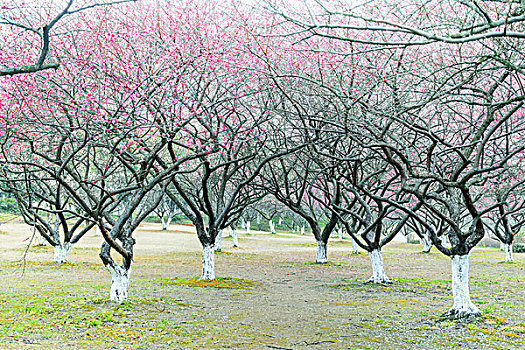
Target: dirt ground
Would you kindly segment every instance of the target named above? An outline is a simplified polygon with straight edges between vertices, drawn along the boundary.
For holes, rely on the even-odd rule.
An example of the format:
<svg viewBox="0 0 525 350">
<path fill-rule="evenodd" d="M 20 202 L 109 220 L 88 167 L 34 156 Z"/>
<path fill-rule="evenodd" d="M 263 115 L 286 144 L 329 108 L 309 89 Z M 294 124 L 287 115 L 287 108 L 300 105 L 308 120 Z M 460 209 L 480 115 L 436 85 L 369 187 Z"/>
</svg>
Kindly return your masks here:
<svg viewBox="0 0 525 350">
<path fill-rule="evenodd" d="M 98 248 L 102 240 L 92 232 L 73 248 L 68 265 L 52 264 L 52 249 L 48 247 L 30 247 L 24 265 L 21 260 L 32 232 L 29 227 L 19 223 L 7 223 L 0 228 L 0 349 L 336 349 L 525 349 L 525 301 L 524 282 L 525 254 L 516 254 L 516 263 L 502 263 L 503 253 L 496 249 L 477 249 L 471 255 L 471 295 L 474 302 L 486 314 L 484 318 L 469 324 L 444 320 L 438 316 L 452 306 L 450 260 L 434 250 L 429 254 L 422 254 L 418 245 L 394 243 L 385 248 L 383 253 L 387 273 L 395 284 L 374 286 L 362 283 L 372 274 L 367 254 L 351 255 L 351 241 L 333 239 L 329 244 L 329 265 L 314 265 L 315 243 L 312 237 L 289 234 L 239 233 L 239 248 L 233 248 L 231 238 L 223 238 L 223 252 L 215 253 L 216 275 L 223 278 L 210 287 L 197 280 L 201 267 L 201 247 L 191 227 L 172 225 L 168 231 L 160 231 L 160 225 L 146 223 L 136 234 L 135 258 L 128 301 L 121 306 L 108 302 L 110 277 L 98 258 Z"/>
</svg>

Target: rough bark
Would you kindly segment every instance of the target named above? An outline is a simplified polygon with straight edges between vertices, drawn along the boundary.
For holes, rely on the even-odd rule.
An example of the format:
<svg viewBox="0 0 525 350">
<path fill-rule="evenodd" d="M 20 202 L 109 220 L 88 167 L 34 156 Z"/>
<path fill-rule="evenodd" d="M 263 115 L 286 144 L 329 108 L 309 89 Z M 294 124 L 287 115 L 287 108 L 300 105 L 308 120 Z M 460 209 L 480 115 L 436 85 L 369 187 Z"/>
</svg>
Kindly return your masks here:
<svg viewBox="0 0 525 350">
<path fill-rule="evenodd" d="M 164 221 L 164 217 L 161 217 L 162 229 L 163 230 L 167 230 L 167 228 L 168 228 L 170 224 L 172 219 L 171 216 L 167 216 L 169 217 L 165 220 Z"/>
<path fill-rule="evenodd" d="M 317 242 L 316 261 L 317 264 L 324 264 L 328 262 L 327 251 L 327 243 L 324 242 L 320 240 L 318 241 Z"/>
<path fill-rule="evenodd" d="M 221 252 L 222 250 L 222 230 L 219 230 L 217 235 L 216 238 L 214 246 L 215 251 Z"/>
<path fill-rule="evenodd" d="M 73 245 L 68 242 L 66 242 L 62 245 L 58 244 L 57 246 L 54 246 L 54 262 L 58 264 L 68 263 L 69 254 Z"/>
<path fill-rule="evenodd" d="M 236 228 L 232 228 L 234 229 L 230 232 L 232 233 L 233 247 L 238 247 L 238 241 L 237 230 Z"/>
<path fill-rule="evenodd" d="M 273 224 L 273 220 L 270 220 L 269 223 L 270 233 L 272 234 L 276 234 L 274 222 Z"/>
<path fill-rule="evenodd" d="M 37 245 L 41 246 L 45 246 L 47 241 L 46 241 L 45 237 L 41 234 L 40 235 L 40 243 Z"/>
<path fill-rule="evenodd" d="M 202 267 L 202 272 L 201 279 L 206 280 L 214 280 L 215 278 L 214 265 L 214 250 L 215 252 L 213 245 L 208 244 L 203 246 Z"/>
<path fill-rule="evenodd" d="M 453 319 L 463 319 L 477 316 L 481 314 L 480 310 L 473 304 L 470 298 L 469 285 L 469 259 L 468 255 L 456 255 L 451 256 L 452 278 L 452 289 L 454 302 L 453 307 L 448 310 L 443 316 Z"/>
<path fill-rule="evenodd" d="M 366 283 L 372 283 L 376 284 L 383 283 L 392 283 L 385 273 L 384 268 L 382 256 L 380 249 L 375 249 L 369 252 L 369 257 L 371 262 L 372 268 L 373 273 L 371 278 Z"/>
<path fill-rule="evenodd" d="M 356 255 L 359 254 L 359 246 L 355 240 L 353 238 L 352 241 L 352 253 Z"/>
<path fill-rule="evenodd" d="M 127 298 L 130 279 L 131 269 L 131 264 L 128 270 L 121 266 L 111 265 L 106 265 L 106 269 L 107 268 L 112 278 L 112 281 L 110 293 L 110 300 L 122 304 Z"/>
<path fill-rule="evenodd" d="M 505 260 L 505 262 L 512 262 L 514 261 L 512 252 L 513 246 L 512 248 L 512 243 L 510 244 L 504 244 Z"/>
<path fill-rule="evenodd" d="M 443 235 L 439 238 L 441 238 L 441 245 L 444 247 L 448 247 L 447 239 L 446 235 Z"/>
<path fill-rule="evenodd" d="M 423 253 L 428 253 L 431 251 L 432 245 L 432 241 L 429 235 L 425 235 L 422 237 L 423 249 Z"/>
</svg>

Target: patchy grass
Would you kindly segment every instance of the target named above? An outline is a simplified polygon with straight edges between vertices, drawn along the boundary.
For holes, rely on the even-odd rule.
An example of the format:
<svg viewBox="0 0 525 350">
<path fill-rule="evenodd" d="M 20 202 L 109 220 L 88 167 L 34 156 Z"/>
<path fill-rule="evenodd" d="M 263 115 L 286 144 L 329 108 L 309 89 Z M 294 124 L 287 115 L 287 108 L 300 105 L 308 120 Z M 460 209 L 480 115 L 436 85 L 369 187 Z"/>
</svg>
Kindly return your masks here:
<svg viewBox="0 0 525 350">
<path fill-rule="evenodd" d="M 92 298 L 71 296 L 66 294 L 49 296 L 37 295 L 4 295 L 0 296 L 1 309 L 0 313 L 0 337 L 9 339 L 14 343 L 21 341 L 25 343 L 51 343 L 62 340 L 73 341 L 78 345 L 87 344 L 99 345 L 110 344 L 118 344 L 130 348 L 139 347 L 160 342 L 176 342 L 180 344 L 188 344 L 195 340 L 195 336 L 190 334 L 185 328 L 194 321 L 190 319 L 174 323 L 164 319 L 173 309 L 191 307 L 190 304 L 156 298 L 152 299 L 131 298 L 122 305 L 107 302 L 105 297 Z M 143 316 L 148 313 L 154 313 L 158 319 L 152 319 Z"/>
<path fill-rule="evenodd" d="M 206 288 L 231 289 L 243 289 L 247 290 L 255 288 L 259 283 L 255 281 L 237 278 L 225 277 L 217 277 L 213 280 L 203 280 L 199 278 L 172 278 L 156 279 L 153 281 L 161 285 L 191 287 Z"/>
<path fill-rule="evenodd" d="M 171 349 L 385 349 L 525 349 L 525 296 L 522 292 L 525 254 L 516 254 L 516 264 L 499 264 L 504 254 L 493 250 L 476 250 L 471 259 L 470 283 L 472 300 L 485 314 L 471 323 L 443 320 L 439 316 L 452 306 L 450 260 L 439 253 L 421 254 L 419 246 L 394 243 L 384 248 L 385 270 L 394 283 L 390 285 L 364 284 L 372 272 L 367 254 L 352 255 L 348 244 L 330 244 L 328 264 L 315 264 L 315 242 L 311 236 L 289 235 L 273 236 L 262 234 L 246 239 L 245 235 L 239 235 L 240 247 L 232 250 L 229 240 L 222 241 L 226 251 L 216 254 L 216 271 L 226 277 L 206 282 L 193 277 L 201 270 L 202 247 L 194 235 L 174 230 L 166 234 L 151 225 L 140 229 L 136 236 L 137 242 L 128 301 L 121 306 L 107 301 L 111 280 L 97 256 L 101 238 L 88 234 L 71 252 L 71 263 L 60 265 L 52 264 L 52 249 L 48 247 L 31 248 L 26 257 L 25 274 L 21 274 L 22 243 L 29 231 L 26 226 L 2 236 L 3 244 L 0 253 L 0 349 L 60 349 Z M 16 229 L 17 224 L 9 223 L 2 229 Z"/>
<path fill-rule="evenodd" d="M 0 224 L 3 224 L 15 219 L 18 218 L 18 215 L 11 214 L 5 213 L 0 213 Z"/>
</svg>

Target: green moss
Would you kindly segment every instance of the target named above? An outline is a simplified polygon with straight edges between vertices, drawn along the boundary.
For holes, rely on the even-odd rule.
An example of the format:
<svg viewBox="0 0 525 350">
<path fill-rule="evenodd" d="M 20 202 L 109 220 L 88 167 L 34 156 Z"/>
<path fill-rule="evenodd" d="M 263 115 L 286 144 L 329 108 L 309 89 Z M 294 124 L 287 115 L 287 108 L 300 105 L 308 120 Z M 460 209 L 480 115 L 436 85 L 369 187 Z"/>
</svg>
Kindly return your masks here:
<svg viewBox="0 0 525 350">
<path fill-rule="evenodd" d="M 251 289 L 255 288 L 259 283 L 255 281 L 228 277 L 218 277 L 213 280 L 205 280 L 198 278 L 163 278 L 155 279 L 154 282 L 162 285 L 173 286 L 171 285 L 177 286 L 194 287 L 207 288 L 230 289 Z"/>
</svg>

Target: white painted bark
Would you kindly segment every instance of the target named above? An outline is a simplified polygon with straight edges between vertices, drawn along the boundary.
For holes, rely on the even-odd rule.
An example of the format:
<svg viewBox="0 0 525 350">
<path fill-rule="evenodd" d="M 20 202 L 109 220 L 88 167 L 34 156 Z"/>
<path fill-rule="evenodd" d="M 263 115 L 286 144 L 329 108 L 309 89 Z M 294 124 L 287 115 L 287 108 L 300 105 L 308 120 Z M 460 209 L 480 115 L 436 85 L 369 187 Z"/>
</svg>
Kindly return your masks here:
<svg viewBox="0 0 525 350">
<path fill-rule="evenodd" d="M 226 237 L 232 237 L 232 228 L 230 227 L 228 227 L 228 236 Z"/>
<path fill-rule="evenodd" d="M 251 234 L 250 230 L 251 224 L 249 220 L 246 224 L 246 234 Z"/>
<path fill-rule="evenodd" d="M 504 251 L 505 247 L 505 244 L 504 243 L 500 241 L 499 243 L 500 247 L 500 249 L 499 247 L 500 251 Z"/>
<path fill-rule="evenodd" d="M 201 279 L 206 280 L 214 280 L 215 278 L 214 265 L 214 247 L 211 245 L 205 245 L 203 247 L 202 268 L 202 272 Z"/>
<path fill-rule="evenodd" d="M 505 260 L 505 262 L 512 262 L 514 261 L 512 251 L 512 244 L 504 244 Z"/>
<path fill-rule="evenodd" d="M 61 246 L 60 244 L 54 247 L 54 262 L 58 264 L 62 264 L 68 262 L 69 253 L 70 253 L 72 246 L 68 241 Z"/>
<path fill-rule="evenodd" d="M 454 302 L 453 306 L 444 316 L 456 319 L 465 318 L 481 314 L 480 310 L 473 304 L 470 298 L 469 285 L 469 259 L 468 255 L 457 255 L 451 256 L 452 278 L 452 289 Z"/>
<path fill-rule="evenodd" d="M 232 231 L 232 237 L 233 243 L 233 247 L 238 247 L 238 241 L 237 230 L 235 227 Z"/>
<path fill-rule="evenodd" d="M 161 217 L 162 229 L 163 230 L 167 230 L 170 224 L 172 219 L 171 216 L 167 216 L 169 217 L 165 220 L 164 221 L 164 217 Z"/>
<path fill-rule="evenodd" d="M 302 225 L 300 230 L 300 234 L 303 235 L 305 235 L 305 227 L 306 226 Z"/>
<path fill-rule="evenodd" d="M 380 249 L 376 249 L 368 253 L 371 262 L 373 275 L 366 283 L 372 283 L 376 284 L 383 283 L 391 283 L 390 279 L 386 275 L 384 268 L 382 256 Z"/>
<path fill-rule="evenodd" d="M 121 266 L 113 267 L 109 265 L 106 266 L 112 278 L 112 281 L 110 293 L 110 300 L 122 304 L 127 298 L 131 271 L 131 267 L 127 270 Z"/>
<path fill-rule="evenodd" d="M 242 229 L 246 229 L 246 223 L 243 219 L 241 222 L 241 227 Z"/>
<path fill-rule="evenodd" d="M 316 263 L 320 264 L 324 264 L 328 262 L 327 251 L 327 244 L 322 241 L 317 241 L 317 242 Z"/>
<path fill-rule="evenodd" d="M 273 220 L 269 220 L 269 226 L 271 235 L 272 234 L 276 234 L 274 222 L 273 224 Z"/>
<path fill-rule="evenodd" d="M 222 250 L 222 230 L 219 230 L 217 235 L 214 247 L 215 251 L 221 252 Z"/>
<path fill-rule="evenodd" d="M 446 235 L 442 235 L 441 238 L 441 245 L 444 247 L 448 247 L 447 239 Z"/>
<path fill-rule="evenodd" d="M 98 225 L 96 225 L 96 230 L 95 235 L 98 236 L 102 236 L 102 233 Z"/>
<path fill-rule="evenodd" d="M 358 253 L 359 255 L 359 246 L 355 240 L 353 238 L 352 240 L 352 253 L 357 255 Z"/>
<path fill-rule="evenodd" d="M 343 228 L 341 227 L 340 226 L 337 232 L 338 236 L 339 241 L 340 240 L 343 240 Z"/>
<path fill-rule="evenodd" d="M 40 241 L 39 245 L 42 246 L 46 245 L 46 241 L 47 242 L 43 235 L 41 233 L 40 236 Z"/>
<path fill-rule="evenodd" d="M 279 218 L 278 225 L 281 225 L 282 223 L 282 218 Z"/>
<path fill-rule="evenodd" d="M 423 252 L 425 253 L 429 253 L 432 247 L 432 242 L 430 238 L 427 234 L 425 234 L 422 239 L 423 245 Z"/>
</svg>

